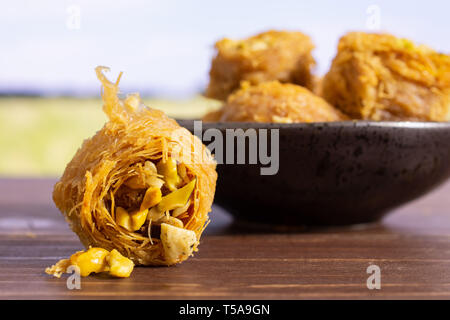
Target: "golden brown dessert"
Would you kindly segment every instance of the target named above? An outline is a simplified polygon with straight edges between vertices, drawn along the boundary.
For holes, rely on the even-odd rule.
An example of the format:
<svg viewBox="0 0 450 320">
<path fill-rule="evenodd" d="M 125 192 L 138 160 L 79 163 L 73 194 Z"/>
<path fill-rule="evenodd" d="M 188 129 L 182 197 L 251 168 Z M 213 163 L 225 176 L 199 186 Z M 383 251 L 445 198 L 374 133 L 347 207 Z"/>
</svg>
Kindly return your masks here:
<svg viewBox="0 0 450 320">
<path fill-rule="evenodd" d="M 216 43 L 217 54 L 213 60 L 210 72 L 210 81 L 206 92 L 206 96 L 214 99 L 225 100 L 231 92 L 239 88 L 242 80 L 248 81 L 252 84 L 257 84 L 267 81 L 277 80 L 301 85 L 312 89 L 314 81 L 310 70 L 316 65 L 311 53 L 314 47 L 310 37 L 300 32 L 268 31 L 243 40 L 222 39 Z"/>
<path fill-rule="evenodd" d="M 277 81 L 271 81 L 252 86 L 248 83 L 244 82 L 239 90 L 229 96 L 227 101 L 221 109 L 207 114 L 202 120 L 208 122 L 223 121 L 250 122 L 271 122 L 280 123 L 313 122 L 338 121 L 348 119 L 341 112 L 330 105 L 320 97 L 315 95 L 306 88 L 293 84 L 281 83 Z"/>
<path fill-rule="evenodd" d="M 397 38 L 387 34 L 371 34 L 355 32 L 343 36 L 339 41 L 338 52 L 329 71 L 323 79 L 323 97 L 329 102 L 353 118 L 359 119 L 382 120 L 441 121 L 446 121 L 450 119 L 450 59 L 448 55 L 438 53 L 427 47 L 415 45 L 409 40 Z"/>
<path fill-rule="evenodd" d="M 91 138 L 86 140 L 67 166 L 61 179 L 55 186 L 53 196 L 54 202 L 65 216 L 71 227 L 86 247 L 99 247 L 110 251 L 114 249 L 138 265 L 170 265 L 184 261 L 197 249 L 201 235 L 209 220 L 208 216 L 213 200 L 217 175 L 215 168 L 216 164 L 209 151 L 198 138 L 169 118 L 161 111 L 145 107 L 137 94 L 129 95 L 124 99 L 118 99 L 118 82 L 110 83 L 102 73 L 105 68 L 99 66 L 95 71 L 103 86 L 103 109 L 110 120 Z"/>
</svg>

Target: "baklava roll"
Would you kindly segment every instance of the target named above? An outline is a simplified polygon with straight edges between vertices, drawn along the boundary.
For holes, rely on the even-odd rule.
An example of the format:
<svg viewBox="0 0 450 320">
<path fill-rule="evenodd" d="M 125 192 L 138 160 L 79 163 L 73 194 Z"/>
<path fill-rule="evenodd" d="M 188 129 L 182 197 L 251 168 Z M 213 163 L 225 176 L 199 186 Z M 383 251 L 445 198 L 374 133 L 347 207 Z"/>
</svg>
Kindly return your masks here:
<svg viewBox="0 0 450 320">
<path fill-rule="evenodd" d="M 148 108 L 143 105 L 138 94 L 129 95 L 123 99 L 118 98 L 118 82 L 112 83 L 102 74 L 106 67 L 96 67 L 96 73 L 103 86 L 102 98 L 104 103 L 103 109 L 110 120 L 92 138 L 85 140 L 81 147 L 67 166 L 61 179 L 54 187 L 53 198 L 56 205 L 64 215 L 72 228 L 86 248 L 99 247 L 110 251 L 115 249 L 138 265 L 170 265 L 185 261 L 197 248 L 201 235 L 209 220 L 208 216 L 214 197 L 217 176 L 215 162 L 209 151 L 197 137 L 158 110 Z"/>
</svg>

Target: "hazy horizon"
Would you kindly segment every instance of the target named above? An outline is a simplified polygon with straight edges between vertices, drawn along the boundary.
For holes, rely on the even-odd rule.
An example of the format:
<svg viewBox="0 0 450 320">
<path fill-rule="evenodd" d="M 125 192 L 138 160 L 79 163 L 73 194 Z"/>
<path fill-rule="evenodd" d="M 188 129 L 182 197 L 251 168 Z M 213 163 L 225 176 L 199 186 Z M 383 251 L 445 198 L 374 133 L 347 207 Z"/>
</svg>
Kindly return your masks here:
<svg viewBox="0 0 450 320">
<path fill-rule="evenodd" d="M 222 37 L 241 38 L 269 29 L 294 30 L 302 31 L 311 36 L 316 45 L 314 55 L 318 63 L 317 74 L 324 74 L 333 58 L 338 38 L 347 31 L 386 31 L 427 45 L 439 51 L 449 53 L 450 23 L 448 16 L 450 4 L 442 1 L 315 1 L 281 1 L 271 2 L 230 0 L 226 2 L 202 1 L 191 2 L 181 1 L 148 2 L 144 1 L 45 1 L 35 2 L 22 0 L 4 3 L 0 12 L 0 27 L 2 31 L 0 70 L 0 93 L 34 93 L 40 95 L 98 96 L 99 84 L 94 73 L 95 65 L 107 65 L 113 70 L 109 75 L 113 80 L 121 70 L 125 72 L 120 85 L 123 92 L 138 91 L 145 95 L 181 97 L 199 93 L 206 86 L 214 42 Z M 374 27 L 367 23 L 373 13 L 373 8 L 379 10 L 380 24 Z"/>
</svg>

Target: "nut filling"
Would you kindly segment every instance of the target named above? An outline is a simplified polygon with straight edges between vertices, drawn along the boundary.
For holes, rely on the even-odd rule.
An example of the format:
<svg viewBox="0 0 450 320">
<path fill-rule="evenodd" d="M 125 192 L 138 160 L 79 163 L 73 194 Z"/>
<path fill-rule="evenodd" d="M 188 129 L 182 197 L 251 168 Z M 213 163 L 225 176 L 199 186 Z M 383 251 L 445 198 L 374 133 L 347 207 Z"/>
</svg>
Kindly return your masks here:
<svg viewBox="0 0 450 320">
<path fill-rule="evenodd" d="M 131 166 L 126 180 L 120 180 L 113 186 L 105 199 L 111 216 L 117 225 L 129 232 L 137 233 L 148 238 L 153 245 L 161 240 L 167 262 L 177 261 L 183 256 L 191 254 L 197 239 L 194 231 L 183 229 L 193 210 L 193 195 L 196 184 L 196 177 L 189 173 L 187 169 L 182 163 L 178 163 L 174 158 L 168 157 L 167 159 L 153 160 L 147 160 L 142 163 L 138 163 Z M 167 228 L 163 225 L 169 225 L 174 228 Z M 166 231 L 170 235 L 164 236 Z"/>
</svg>

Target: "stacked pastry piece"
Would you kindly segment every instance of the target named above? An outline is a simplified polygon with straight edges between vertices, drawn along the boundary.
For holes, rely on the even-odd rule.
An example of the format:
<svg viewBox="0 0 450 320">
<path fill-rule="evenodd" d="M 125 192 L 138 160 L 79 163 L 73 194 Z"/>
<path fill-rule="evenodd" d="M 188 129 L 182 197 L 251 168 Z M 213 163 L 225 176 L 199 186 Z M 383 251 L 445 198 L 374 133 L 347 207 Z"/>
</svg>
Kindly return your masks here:
<svg viewBox="0 0 450 320">
<path fill-rule="evenodd" d="M 450 57 L 423 46 L 414 45 L 411 41 L 386 34 L 376 34 L 356 32 L 347 34 L 340 39 L 336 56 L 329 71 L 322 80 L 312 74 L 314 60 L 311 53 L 314 46 L 308 36 L 298 32 L 269 31 L 243 40 L 235 40 L 223 39 L 216 44 L 217 54 L 212 63 L 210 74 L 210 82 L 206 92 L 206 96 L 226 101 L 221 108 L 204 116 L 204 121 L 297 122 L 311 122 L 338 121 L 350 119 L 366 120 L 446 121 L 450 119 Z"/>
</svg>

